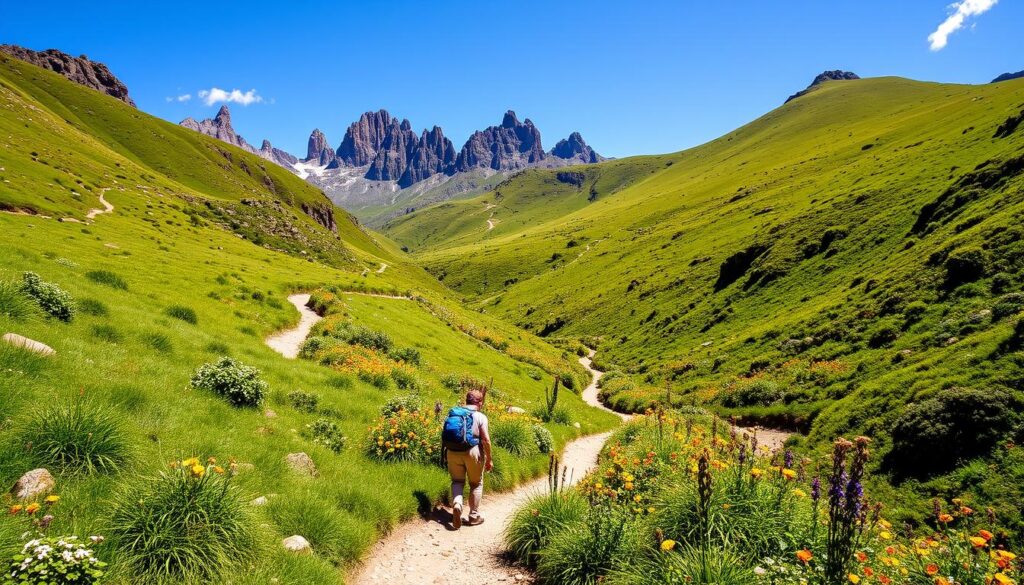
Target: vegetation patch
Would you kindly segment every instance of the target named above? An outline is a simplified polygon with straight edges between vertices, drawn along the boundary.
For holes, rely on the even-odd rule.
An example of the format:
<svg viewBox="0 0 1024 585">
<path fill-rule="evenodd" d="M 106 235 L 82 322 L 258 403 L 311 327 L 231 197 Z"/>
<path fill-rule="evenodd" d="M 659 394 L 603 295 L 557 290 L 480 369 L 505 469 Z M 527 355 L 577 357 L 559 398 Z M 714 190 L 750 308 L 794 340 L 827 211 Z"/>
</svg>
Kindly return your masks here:
<svg viewBox="0 0 1024 585">
<path fill-rule="evenodd" d="M 245 365 L 229 357 L 222 357 L 218 362 L 203 364 L 192 376 L 191 383 L 192 387 L 213 392 L 229 400 L 232 405 L 243 407 L 256 407 L 262 402 L 268 388 L 267 384 L 262 378 L 258 369 Z"/>
</svg>

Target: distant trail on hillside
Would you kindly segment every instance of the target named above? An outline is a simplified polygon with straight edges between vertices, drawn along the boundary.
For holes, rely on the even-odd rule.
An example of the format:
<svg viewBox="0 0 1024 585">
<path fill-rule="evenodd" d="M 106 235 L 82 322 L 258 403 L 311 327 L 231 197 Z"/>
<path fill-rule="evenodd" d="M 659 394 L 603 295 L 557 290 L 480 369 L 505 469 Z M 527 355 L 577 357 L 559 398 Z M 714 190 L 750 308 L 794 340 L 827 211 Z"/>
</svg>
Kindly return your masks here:
<svg viewBox="0 0 1024 585">
<path fill-rule="evenodd" d="M 592 379 L 590 384 L 586 387 L 581 395 L 582 399 L 588 404 L 608 412 L 615 414 L 624 420 L 628 421 L 632 415 L 621 413 L 607 407 L 600 401 L 598 385 L 600 380 L 604 373 L 593 368 L 593 357 L 597 351 L 591 349 L 588 356 L 578 358 L 579 363 L 591 373 Z"/>
<path fill-rule="evenodd" d="M 357 585 L 439 585 L 462 582 L 469 578 L 475 583 L 483 584 L 529 582 L 532 578 L 526 569 L 509 564 L 503 557 L 502 535 L 506 523 L 516 510 L 532 496 L 548 489 L 546 476 L 532 481 L 510 492 L 495 494 L 485 492 L 481 508 L 486 521 L 479 526 L 465 526 L 457 532 L 449 529 L 451 514 L 449 508 L 437 507 L 429 518 L 409 521 L 378 542 L 366 560 L 348 582 Z M 573 483 L 581 479 L 596 465 L 598 455 L 611 432 L 581 437 L 565 446 L 561 462 L 571 470 Z M 591 373 L 596 398 L 596 384 L 601 374 L 580 359 Z"/>
<path fill-rule="evenodd" d="M 100 190 L 99 199 L 100 203 L 105 207 L 102 209 L 92 209 L 86 213 L 86 220 L 91 220 L 99 215 L 114 212 L 115 207 L 105 199 L 105 192 L 111 189 L 109 188 L 104 188 Z"/>
<path fill-rule="evenodd" d="M 383 274 L 388 267 L 388 264 L 382 262 L 380 267 L 377 271 L 378 274 Z"/>
<path fill-rule="evenodd" d="M 276 333 L 265 340 L 267 345 L 287 358 L 292 359 L 297 357 L 301 347 L 308 336 L 312 328 L 322 317 L 306 306 L 310 298 L 310 294 L 294 294 L 287 298 L 300 312 L 300 321 L 296 327 Z"/>
</svg>

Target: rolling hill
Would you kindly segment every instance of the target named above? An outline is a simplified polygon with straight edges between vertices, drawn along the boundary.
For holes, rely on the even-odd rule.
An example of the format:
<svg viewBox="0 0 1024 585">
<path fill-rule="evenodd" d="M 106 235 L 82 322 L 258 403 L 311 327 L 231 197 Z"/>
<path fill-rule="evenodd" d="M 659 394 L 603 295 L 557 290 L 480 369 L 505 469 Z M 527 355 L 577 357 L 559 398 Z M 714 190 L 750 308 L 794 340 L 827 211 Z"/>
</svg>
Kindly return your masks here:
<svg viewBox="0 0 1024 585">
<path fill-rule="evenodd" d="M 605 383 L 604 397 L 623 410 L 643 410 L 668 396 L 676 404 L 705 404 L 721 414 L 806 430 L 811 448 L 822 447 L 839 434 L 864 433 L 875 438 L 876 464 L 901 491 L 878 487 L 903 506 L 901 519 L 916 520 L 927 514 L 927 496 L 971 493 L 996 499 L 1019 534 L 1020 457 L 1002 447 L 1021 440 L 1020 405 L 1024 388 L 1022 246 L 1024 207 L 1024 81 L 977 86 L 928 83 L 897 78 L 828 81 L 760 118 L 709 143 L 673 155 L 622 159 L 583 170 L 572 182 L 552 171 L 529 171 L 506 181 L 496 193 L 424 209 L 388 224 L 385 230 L 471 305 L 543 336 L 596 338 L 601 364 L 623 372 Z M 991 431 L 967 443 L 982 419 Z M 982 397 L 999 406 L 988 415 Z M 602 186 L 602 176 L 622 177 Z"/>
</svg>

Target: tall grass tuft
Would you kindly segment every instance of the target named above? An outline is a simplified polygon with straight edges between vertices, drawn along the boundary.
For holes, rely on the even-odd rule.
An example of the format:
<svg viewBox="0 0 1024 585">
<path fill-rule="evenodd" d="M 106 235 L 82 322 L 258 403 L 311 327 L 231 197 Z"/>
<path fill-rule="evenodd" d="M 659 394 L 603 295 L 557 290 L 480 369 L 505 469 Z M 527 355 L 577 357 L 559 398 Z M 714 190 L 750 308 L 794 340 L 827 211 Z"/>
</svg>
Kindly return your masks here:
<svg viewBox="0 0 1024 585">
<path fill-rule="evenodd" d="M 505 449 L 514 455 L 524 457 L 537 454 L 539 451 L 536 437 L 530 423 L 525 420 L 517 419 L 496 420 L 490 430 L 491 438 L 494 444 Z"/>
<path fill-rule="evenodd" d="M 623 552 L 631 535 L 626 529 L 627 521 L 620 512 L 611 507 L 599 505 L 588 510 L 585 521 L 555 533 L 546 547 L 541 550 L 537 562 L 537 572 L 542 582 L 563 585 L 591 585 L 597 583 L 599 578 L 610 573 L 623 562 Z"/>
<path fill-rule="evenodd" d="M 0 315 L 5 316 L 16 321 L 23 321 L 29 319 L 37 314 L 37 309 L 31 298 L 24 293 L 21 286 L 13 282 L 7 281 L 0 281 Z"/>
<path fill-rule="evenodd" d="M 517 510 L 509 521 L 504 533 L 505 548 L 518 560 L 530 566 L 535 566 L 540 551 L 549 544 L 553 536 L 570 527 L 581 523 L 587 516 L 588 503 L 577 491 L 563 489 L 562 484 L 566 470 L 560 467 L 557 457 L 552 456 L 549 463 L 548 476 L 548 492 L 533 497 Z"/>
<path fill-rule="evenodd" d="M 231 476 L 211 460 L 205 465 L 195 457 L 178 463 L 155 478 L 140 478 L 116 496 L 112 509 L 111 535 L 120 560 L 127 567 L 133 578 L 131 582 L 170 584 L 220 581 L 219 577 L 226 572 L 256 558 L 258 554 L 255 525 L 248 511 L 247 504 L 231 481 Z"/>
<path fill-rule="evenodd" d="M 196 312 L 192 309 L 188 307 L 180 305 L 173 305 L 166 308 L 164 312 L 167 315 L 171 317 L 185 322 L 194 325 L 198 324 L 198 318 Z"/>
<path fill-rule="evenodd" d="M 129 458 L 128 440 L 120 421 L 112 412 L 81 400 L 46 407 L 33 414 L 21 431 L 19 438 L 29 451 L 34 461 L 41 466 L 52 467 L 67 473 L 110 473 L 119 470 Z"/>
<path fill-rule="evenodd" d="M 372 526 L 358 522 L 354 517 L 339 509 L 317 494 L 311 491 L 296 497 L 272 499 L 268 507 L 269 515 L 283 535 L 300 534 L 309 541 L 315 554 L 337 563 L 350 562 L 356 560 L 367 545 L 372 542 L 375 536 Z"/>
<path fill-rule="evenodd" d="M 128 285 L 120 276 L 113 272 L 105 270 L 94 270 L 85 273 L 86 277 L 93 282 L 119 290 L 128 290 Z"/>
</svg>

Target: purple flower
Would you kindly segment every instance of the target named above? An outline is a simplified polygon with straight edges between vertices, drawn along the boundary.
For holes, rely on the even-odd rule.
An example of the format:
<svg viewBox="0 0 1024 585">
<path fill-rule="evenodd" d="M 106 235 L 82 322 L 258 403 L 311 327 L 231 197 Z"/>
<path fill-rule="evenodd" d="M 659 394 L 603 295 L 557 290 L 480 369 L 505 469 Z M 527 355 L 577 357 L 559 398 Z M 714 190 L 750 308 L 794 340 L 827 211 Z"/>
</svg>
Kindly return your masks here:
<svg viewBox="0 0 1024 585">
<path fill-rule="evenodd" d="M 784 461 L 786 468 L 792 468 L 793 464 L 793 454 L 790 449 L 785 450 Z"/>
<path fill-rule="evenodd" d="M 820 499 L 821 493 L 821 483 L 819 478 L 815 477 L 811 483 L 811 495 L 812 501 L 816 502 Z"/>
</svg>

